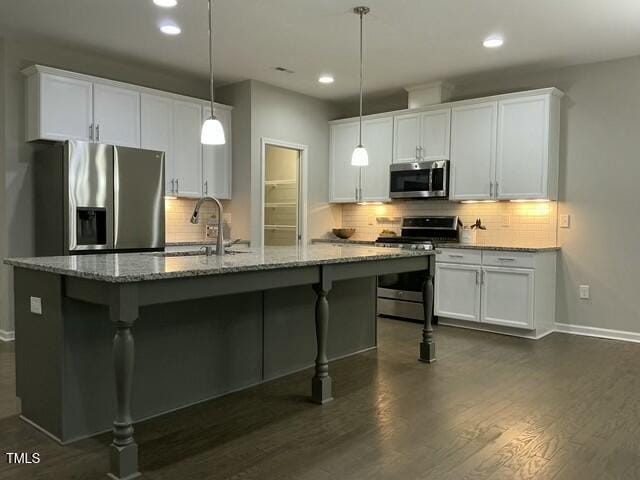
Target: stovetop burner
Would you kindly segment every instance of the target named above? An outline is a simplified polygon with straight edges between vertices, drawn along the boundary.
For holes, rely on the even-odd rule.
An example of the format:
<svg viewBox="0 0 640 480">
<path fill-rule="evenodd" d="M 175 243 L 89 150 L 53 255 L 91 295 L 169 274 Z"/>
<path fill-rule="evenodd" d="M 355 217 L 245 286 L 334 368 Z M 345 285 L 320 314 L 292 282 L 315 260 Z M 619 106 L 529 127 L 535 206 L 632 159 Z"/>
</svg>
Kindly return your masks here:
<svg viewBox="0 0 640 480">
<path fill-rule="evenodd" d="M 459 239 L 459 232 L 462 225 L 457 216 L 433 216 L 429 217 L 404 217 L 402 224 L 402 231 L 400 236 L 394 237 L 379 237 L 376 241 L 376 246 L 402 248 L 421 250 L 433 250 L 436 242 L 457 242 Z"/>
</svg>

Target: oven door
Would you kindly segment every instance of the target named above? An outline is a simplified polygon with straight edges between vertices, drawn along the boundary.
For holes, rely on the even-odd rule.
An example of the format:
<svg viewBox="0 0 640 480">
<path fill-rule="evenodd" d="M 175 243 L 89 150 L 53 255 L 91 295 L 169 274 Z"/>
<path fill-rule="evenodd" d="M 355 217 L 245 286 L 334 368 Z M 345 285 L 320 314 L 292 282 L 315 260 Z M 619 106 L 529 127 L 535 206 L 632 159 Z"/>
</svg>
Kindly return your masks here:
<svg viewBox="0 0 640 480">
<path fill-rule="evenodd" d="M 396 164 L 390 166 L 390 198 L 446 198 L 448 195 L 448 161 L 436 161 L 434 162 L 420 162 Z"/>
</svg>

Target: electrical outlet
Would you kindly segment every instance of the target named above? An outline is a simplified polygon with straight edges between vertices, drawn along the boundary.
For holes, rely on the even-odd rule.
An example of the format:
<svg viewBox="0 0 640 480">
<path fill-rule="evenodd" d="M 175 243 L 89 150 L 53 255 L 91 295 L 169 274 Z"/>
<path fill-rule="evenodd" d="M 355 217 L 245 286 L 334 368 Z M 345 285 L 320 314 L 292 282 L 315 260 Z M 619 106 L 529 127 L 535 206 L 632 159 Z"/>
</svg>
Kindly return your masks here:
<svg viewBox="0 0 640 480">
<path fill-rule="evenodd" d="M 368 222 L 367 222 L 369 226 L 375 225 L 376 219 L 374 216 L 368 216 Z"/>
<path fill-rule="evenodd" d="M 563 214 L 559 216 L 559 224 L 560 228 L 570 228 L 570 215 L 568 214 Z"/>
<path fill-rule="evenodd" d="M 502 215 L 501 218 L 501 225 L 504 227 L 509 227 L 510 225 L 510 215 Z"/>
<path fill-rule="evenodd" d="M 590 297 L 590 286 L 588 285 L 580 285 L 579 288 L 579 298 L 582 299 L 589 299 Z"/>
<path fill-rule="evenodd" d="M 39 315 L 42 315 L 42 302 L 40 297 L 35 297 L 31 296 L 30 299 L 30 309 L 31 313 Z"/>
</svg>

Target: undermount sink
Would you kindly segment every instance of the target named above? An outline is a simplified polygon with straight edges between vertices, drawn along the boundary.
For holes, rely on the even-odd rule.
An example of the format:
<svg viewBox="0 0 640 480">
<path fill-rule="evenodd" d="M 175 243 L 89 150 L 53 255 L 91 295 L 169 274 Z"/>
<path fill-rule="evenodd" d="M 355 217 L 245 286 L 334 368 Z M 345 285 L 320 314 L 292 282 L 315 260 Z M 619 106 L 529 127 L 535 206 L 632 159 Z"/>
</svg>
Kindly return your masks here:
<svg viewBox="0 0 640 480">
<path fill-rule="evenodd" d="M 172 257 L 195 256 L 206 256 L 204 252 L 200 250 L 189 250 L 187 251 L 161 252 L 155 252 L 150 255 L 160 257 Z M 244 251 L 225 250 L 225 255 L 233 255 L 243 253 L 249 253 Z M 215 252 L 214 254 L 211 256 L 215 256 Z"/>
</svg>

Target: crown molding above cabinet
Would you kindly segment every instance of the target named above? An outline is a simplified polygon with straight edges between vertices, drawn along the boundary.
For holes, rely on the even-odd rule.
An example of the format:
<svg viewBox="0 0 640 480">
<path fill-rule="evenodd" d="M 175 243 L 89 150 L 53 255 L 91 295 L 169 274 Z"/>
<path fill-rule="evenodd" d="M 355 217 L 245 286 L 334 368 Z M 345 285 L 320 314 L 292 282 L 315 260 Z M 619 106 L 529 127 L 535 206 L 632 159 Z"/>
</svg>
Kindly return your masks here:
<svg viewBox="0 0 640 480">
<path fill-rule="evenodd" d="M 200 144 L 200 131 L 203 120 L 211 114 L 209 101 L 140 86 L 39 65 L 35 65 L 21 71 L 26 77 L 26 141 L 47 140 L 55 141 L 78 140 L 165 151 L 165 195 L 198 199 L 201 195 L 212 195 L 222 199 L 231 199 L 232 142 L 231 135 L 232 107 L 215 103 L 215 114 L 223 123 L 227 140 L 225 145 L 213 146 Z"/>
</svg>

